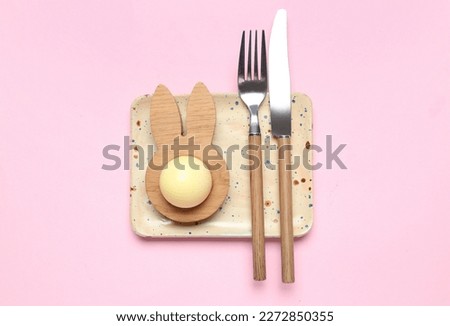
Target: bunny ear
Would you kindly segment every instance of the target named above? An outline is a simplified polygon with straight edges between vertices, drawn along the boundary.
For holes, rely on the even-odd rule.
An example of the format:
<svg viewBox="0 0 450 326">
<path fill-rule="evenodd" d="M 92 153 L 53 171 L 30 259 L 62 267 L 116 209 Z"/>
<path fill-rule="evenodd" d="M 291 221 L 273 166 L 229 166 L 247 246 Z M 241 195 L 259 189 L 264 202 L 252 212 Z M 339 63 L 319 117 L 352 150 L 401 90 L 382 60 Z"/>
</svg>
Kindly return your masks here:
<svg viewBox="0 0 450 326">
<path fill-rule="evenodd" d="M 151 99 L 150 115 L 150 119 L 152 134 L 157 145 L 172 144 L 174 139 L 182 134 L 182 126 L 180 113 L 174 97 L 164 85 L 160 84 L 156 89 Z"/>
<path fill-rule="evenodd" d="M 195 136 L 195 143 L 200 144 L 210 144 L 214 133 L 216 118 L 215 104 L 213 98 L 204 84 L 200 82 L 195 85 L 195 86 L 189 98 L 187 106 L 187 115 L 186 124 L 188 137 Z"/>
</svg>

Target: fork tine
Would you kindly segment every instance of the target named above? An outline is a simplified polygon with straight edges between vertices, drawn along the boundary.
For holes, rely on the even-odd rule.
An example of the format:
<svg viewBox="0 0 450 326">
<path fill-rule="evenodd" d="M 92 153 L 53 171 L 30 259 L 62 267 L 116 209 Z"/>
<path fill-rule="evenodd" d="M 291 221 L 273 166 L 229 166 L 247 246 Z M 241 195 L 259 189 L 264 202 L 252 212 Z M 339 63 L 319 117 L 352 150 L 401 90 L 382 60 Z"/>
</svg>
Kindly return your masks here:
<svg viewBox="0 0 450 326">
<path fill-rule="evenodd" d="M 245 80 L 245 31 L 243 31 L 241 41 L 240 51 L 238 69 L 238 82 Z"/>
<path fill-rule="evenodd" d="M 254 75 L 254 79 L 257 80 L 259 79 L 259 75 L 258 70 L 259 70 L 258 63 L 258 44 L 257 29 L 255 32 L 255 38 L 254 63 L 254 72 L 253 70 Z"/>
<path fill-rule="evenodd" d="M 261 79 L 267 79 L 267 69 L 266 50 L 265 36 L 265 32 L 263 29 L 262 33 L 261 52 Z"/>
<path fill-rule="evenodd" d="M 248 53 L 248 57 L 247 74 L 247 80 L 252 80 L 251 63 L 251 52 L 252 36 L 251 29 L 249 32 L 249 40 Z"/>
</svg>

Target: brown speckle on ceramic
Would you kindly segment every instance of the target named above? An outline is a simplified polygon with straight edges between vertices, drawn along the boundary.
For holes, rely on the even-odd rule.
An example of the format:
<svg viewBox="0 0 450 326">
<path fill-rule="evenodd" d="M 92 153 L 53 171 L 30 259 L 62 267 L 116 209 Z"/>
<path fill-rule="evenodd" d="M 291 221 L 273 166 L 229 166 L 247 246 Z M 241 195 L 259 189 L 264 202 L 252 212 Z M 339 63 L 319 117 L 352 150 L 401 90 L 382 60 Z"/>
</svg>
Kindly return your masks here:
<svg viewBox="0 0 450 326">
<path fill-rule="evenodd" d="M 230 185 L 227 196 L 223 204 L 215 214 L 206 220 L 189 226 L 173 222 L 158 213 L 148 199 L 145 189 L 145 172 L 149 155 L 147 146 L 155 144 L 150 129 L 149 117 L 151 96 L 143 96 L 133 102 L 131 112 L 131 136 L 134 151 L 144 150 L 145 155 L 131 155 L 131 205 L 131 223 L 134 231 L 139 235 L 145 237 L 251 237 L 251 218 L 249 172 L 238 167 L 247 164 L 247 160 L 241 155 L 241 149 L 248 144 L 248 110 L 236 94 L 214 95 L 217 119 L 215 132 L 212 144 L 218 145 L 224 152 L 223 156 L 230 168 Z M 310 230 L 313 223 L 312 172 L 302 164 L 293 172 L 293 184 L 303 182 L 301 187 L 297 185 L 292 188 L 294 233 L 297 238 L 304 235 Z M 263 173 L 264 187 L 264 206 L 266 237 L 279 237 L 279 227 L 278 172 L 276 168 L 277 156 L 277 150 L 268 150 L 268 155 L 264 157 L 265 165 Z M 292 137 L 293 153 L 303 159 L 304 148 L 310 149 L 312 138 L 312 109 L 310 100 L 306 95 L 294 93 L 292 105 L 293 133 Z M 270 133 L 270 115 L 267 97 L 260 110 L 260 124 L 265 150 L 276 145 L 276 141 Z M 187 96 L 176 96 L 183 122 L 186 117 Z M 312 165 L 312 151 L 307 151 L 307 162 Z M 226 151 L 232 145 L 238 145 L 240 149 Z"/>
</svg>

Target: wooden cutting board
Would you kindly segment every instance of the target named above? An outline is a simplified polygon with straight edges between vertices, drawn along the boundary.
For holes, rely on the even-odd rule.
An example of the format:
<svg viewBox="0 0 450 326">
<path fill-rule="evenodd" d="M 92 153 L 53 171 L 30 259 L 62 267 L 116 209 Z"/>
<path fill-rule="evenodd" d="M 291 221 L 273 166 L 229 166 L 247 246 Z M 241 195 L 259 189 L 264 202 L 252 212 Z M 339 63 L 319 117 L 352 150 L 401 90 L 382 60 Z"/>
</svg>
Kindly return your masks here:
<svg viewBox="0 0 450 326">
<path fill-rule="evenodd" d="M 251 216 L 249 171 L 240 168 L 248 164 L 248 160 L 241 154 L 241 150 L 248 144 L 248 135 L 249 115 L 247 109 L 237 94 L 213 94 L 216 110 L 216 127 L 212 143 L 220 147 L 229 170 L 229 187 L 228 194 L 219 210 L 206 220 L 188 225 L 179 224 L 168 219 L 156 211 L 149 200 L 145 187 L 145 178 L 148 159 L 153 155 L 151 147 L 155 144 L 150 128 L 150 109 L 151 95 L 145 95 L 136 99 L 131 105 L 131 145 L 130 160 L 131 180 L 130 184 L 131 212 L 131 224 L 135 233 L 144 237 L 251 237 Z M 311 228 L 313 221 L 313 201 L 312 196 L 313 186 L 311 169 L 306 168 L 312 164 L 312 151 L 308 150 L 312 141 L 312 105 L 310 99 L 304 94 L 294 93 L 292 97 L 292 154 L 299 162 L 298 167 L 293 172 L 293 212 L 294 236 L 300 237 L 306 234 Z M 276 142 L 270 132 L 270 115 L 267 97 L 260 110 L 260 123 L 262 138 L 266 145 L 266 157 L 262 154 L 266 164 L 263 171 L 264 197 L 265 232 L 267 237 L 279 237 L 279 214 L 277 157 Z M 175 96 L 184 125 L 186 120 L 186 108 L 188 95 Z M 306 161 L 302 162 L 304 156 Z"/>
</svg>

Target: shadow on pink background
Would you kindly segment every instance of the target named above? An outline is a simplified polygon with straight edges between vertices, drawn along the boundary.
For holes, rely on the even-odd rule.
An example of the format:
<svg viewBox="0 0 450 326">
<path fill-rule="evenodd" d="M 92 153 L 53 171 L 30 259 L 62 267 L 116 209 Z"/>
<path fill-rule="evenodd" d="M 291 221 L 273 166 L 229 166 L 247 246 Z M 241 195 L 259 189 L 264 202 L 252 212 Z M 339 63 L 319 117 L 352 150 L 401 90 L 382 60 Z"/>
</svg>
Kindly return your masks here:
<svg viewBox="0 0 450 326">
<path fill-rule="evenodd" d="M 442 1 L 203 1 L 188 2 L 162 1 L 1 1 L 0 6 L 0 193 L 0 304 L 7 305 L 416 305 L 450 305 L 450 171 L 450 2 Z M 175 93 L 189 93 L 196 81 L 203 81 L 211 92 L 237 92 L 236 75 L 239 41 L 243 29 L 266 29 L 269 33 L 276 10 L 284 6 L 288 11 L 292 89 L 310 95 L 314 105 L 314 142 L 324 147 L 326 135 L 333 135 L 334 144 L 348 144 L 340 156 L 349 169 L 322 169 L 314 173 L 315 221 L 311 234 L 296 242 L 296 284 L 289 286 L 280 283 L 280 244 L 274 240 L 267 244 L 268 281 L 258 284 L 252 281 L 251 247 L 250 241 L 146 241 L 133 234 L 129 221 L 129 170 L 102 171 L 102 148 L 109 144 L 121 144 L 129 131 L 129 107 L 134 97 L 152 92 L 158 83 L 164 83 Z M 315 160 L 325 160 L 322 152 Z"/>
</svg>

